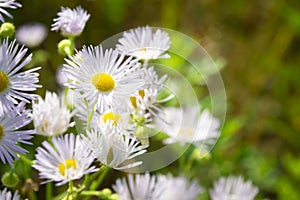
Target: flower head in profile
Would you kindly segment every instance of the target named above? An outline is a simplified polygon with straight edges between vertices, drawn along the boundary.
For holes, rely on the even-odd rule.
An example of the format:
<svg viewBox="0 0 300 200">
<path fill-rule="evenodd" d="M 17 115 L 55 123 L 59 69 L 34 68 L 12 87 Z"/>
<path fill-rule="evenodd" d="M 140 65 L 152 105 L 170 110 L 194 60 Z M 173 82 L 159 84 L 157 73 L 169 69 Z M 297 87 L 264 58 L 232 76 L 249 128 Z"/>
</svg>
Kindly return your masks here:
<svg viewBox="0 0 300 200">
<path fill-rule="evenodd" d="M 40 178 L 45 179 L 49 179 L 44 182 L 52 182 L 50 181 L 59 182 L 55 185 L 62 185 L 66 183 L 71 180 L 75 180 L 80 178 L 86 174 L 93 172 L 97 170 L 94 166 L 90 166 L 94 160 L 94 158 L 89 150 L 88 151 L 79 136 L 74 136 L 74 134 L 68 134 L 63 136 L 57 137 L 52 138 L 53 147 L 49 142 L 45 141 L 42 143 L 43 147 L 38 147 L 35 157 L 36 158 L 35 163 L 33 166 L 35 169 L 39 171 Z"/>
<path fill-rule="evenodd" d="M 129 173 L 127 182 L 125 178 L 118 178 L 112 188 L 118 193 L 120 200 L 129 200 L 133 199 L 150 200 L 170 200 L 168 199 L 192 200 L 196 199 L 196 196 L 202 192 L 202 189 L 196 181 L 189 182 L 185 177 L 174 177 L 170 174 L 166 175 L 151 175 L 148 173 L 142 174 L 138 174 L 134 177 Z"/>
<path fill-rule="evenodd" d="M 1 0 L 0 3 L 0 20 L 1 22 L 5 22 L 5 20 L 3 16 L 4 15 L 8 16 L 8 17 L 12 18 L 12 15 L 4 9 L 7 9 L 5 8 L 15 9 L 19 7 L 22 7 L 22 5 L 14 0 Z"/>
<path fill-rule="evenodd" d="M 31 23 L 23 25 L 18 28 L 16 32 L 16 37 L 17 41 L 29 47 L 35 47 L 39 45 L 43 42 L 47 35 L 47 30 L 45 26 L 43 24 L 35 22 L 36 23 Z"/>
<path fill-rule="evenodd" d="M 120 38 L 116 47 L 119 51 L 128 55 L 133 56 L 141 60 L 146 60 L 164 58 L 169 58 L 169 54 L 164 54 L 170 47 L 170 39 L 168 34 L 164 31 L 157 29 L 154 34 L 151 27 L 147 26 L 145 27 L 140 27 L 136 28 L 124 33 L 122 38 Z"/>
<path fill-rule="evenodd" d="M 12 192 L 7 190 L 7 188 L 4 188 L 4 189 L 0 191 L 0 199 L 3 200 L 19 200 L 20 198 L 20 194 L 19 196 L 18 191 L 14 192 L 16 193 L 12 193 Z"/>
<path fill-rule="evenodd" d="M 54 22 L 51 29 L 53 31 L 61 31 L 62 35 L 67 36 L 76 36 L 80 35 L 85 27 L 86 23 L 88 20 L 90 16 L 82 7 L 79 6 L 74 9 L 73 9 L 62 7 L 60 12 L 57 13 L 58 17 L 53 20 Z"/>
<path fill-rule="evenodd" d="M 46 90 L 45 100 L 38 96 L 38 100 L 32 104 L 32 111 L 33 109 L 32 115 L 34 126 L 37 134 L 48 136 L 52 136 L 64 133 L 68 128 L 74 124 L 69 122 L 72 118 L 72 114 L 67 107 L 57 95 L 56 93 L 52 93 Z"/>
<path fill-rule="evenodd" d="M 136 59 L 131 59 L 133 57 L 125 58 L 125 55 L 119 54 L 119 52 L 111 49 L 107 50 L 103 50 L 102 46 L 98 46 L 94 47 L 90 46 L 91 47 L 85 47 L 76 55 L 70 58 L 64 66 L 64 71 L 71 82 L 68 85 L 82 94 L 79 98 L 85 99 L 88 103 L 89 108 L 93 107 L 102 114 L 106 110 L 110 109 L 115 110 L 122 108 L 126 110 L 126 103 L 130 95 L 140 88 L 143 85 L 142 72 L 140 65 Z"/>
<path fill-rule="evenodd" d="M 219 120 L 215 118 L 210 114 L 209 110 L 204 110 L 199 115 L 198 106 L 192 106 L 181 109 L 179 108 L 167 108 L 163 110 L 163 116 L 165 121 L 162 123 L 158 123 L 160 129 L 166 133 L 170 137 L 163 141 L 168 144 L 170 143 L 179 142 L 183 144 L 188 143 L 194 144 L 204 150 L 208 149 L 210 144 L 214 144 L 214 143 L 220 134 L 219 128 L 220 124 Z"/>
<path fill-rule="evenodd" d="M 119 200 L 129 200 L 133 199 L 150 200 L 162 200 L 161 196 L 165 188 L 163 187 L 166 185 L 161 185 L 157 184 L 157 178 L 156 176 L 152 176 L 148 173 L 144 173 L 146 174 L 139 174 L 135 175 L 135 177 L 131 174 L 128 175 L 128 182 L 125 177 L 117 179 L 115 184 L 113 185 L 113 189 L 117 192 L 119 196 Z"/>
<path fill-rule="evenodd" d="M 226 178 L 224 176 L 214 183 L 214 186 L 212 190 L 210 190 L 210 195 L 212 200 L 253 200 L 258 193 L 258 188 L 253 185 L 251 181 L 245 181 L 244 182 L 243 177 L 239 176 L 238 177 L 230 176 Z"/>
<path fill-rule="evenodd" d="M 29 110 L 24 109 L 24 103 L 18 104 L 18 106 L 11 110 L 6 112 L 7 113 L 0 114 L 0 158 L 3 163 L 8 162 L 13 168 L 13 161 L 18 158 L 17 154 L 24 154 L 28 151 L 19 146 L 18 143 L 31 144 L 28 140 L 30 140 L 33 136 L 34 130 L 18 130 L 29 124 L 33 120 L 29 116 Z"/>
<path fill-rule="evenodd" d="M 19 50 L 19 45 L 15 41 L 15 40 L 9 43 L 8 39 L 5 39 L 0 47 L 0 113 L 6 112 L 22 101 L 23 102 L 30 103 L 30 100 L 34 100 L 37 95 L 28 93 L 28 92 L 33 91 L 42 86 L 37 84 L 39 74 L 34 72 L 41 68 L 40 67 L 20 72 L 20 70 L 28 64 L 31 60 L 31 55 L 26 56 L 27 48 L 21 47 Z"/>
<path fill-rule="evenodd" d="M 87 136 L 84 136 L 83 139 L 86 145 L 86 147 L 92 151 L 94 157 L 103 164 L 112 168 L 117 169 L 126 169 L 134 167 L 142 164 L 142 162 L 136 162 L 132 163 L 128 161 L 133 158 L 146 152 L 145 148 L 149 146 L 142 145 L 135 139 L 122 134 L 123 133 L 116 132 L 116 130 L 108 126 L 104 130 L 102 129 L 87 131 Z"/>
</svg>

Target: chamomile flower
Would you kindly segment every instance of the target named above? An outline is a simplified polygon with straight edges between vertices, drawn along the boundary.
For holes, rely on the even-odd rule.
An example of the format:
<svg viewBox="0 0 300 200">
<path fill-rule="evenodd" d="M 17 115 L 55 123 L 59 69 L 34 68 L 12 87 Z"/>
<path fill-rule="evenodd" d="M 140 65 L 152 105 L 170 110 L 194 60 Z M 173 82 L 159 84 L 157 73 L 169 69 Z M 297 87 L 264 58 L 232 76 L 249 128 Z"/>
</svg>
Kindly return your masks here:
<svg viewBox="0 0 300 200">
<path fill-rule="evenodd" d="M 214 186 L 212 190 L 210 190 L 210 195 L 212 200 L 253 200 L 258 193 L 258 188 L 253 185 L 251 181 L 244 181 L 242 177 L 240 176 L 238 177 L 230 176 L 226 178 L 223 177 L 214 183 Z"/>
<path fill-rule="evenodd" d="M 119 197 L 119 200 L 129 200 L 133 199 L 148 200 L 162 200 L 161 195 L 165 189 L 165 185 L 163 185 L 157 184 L 157 178 L 156 176 L 152 176 L 148 173 L 144 173 L 146 174 L 139 174 L 135 175 L 135 179 L 132 174 L 128 174 L 128 181 L 126 181 L 126 178 L 121 178 L 117 179 L 115 184 L 112 186 L 114 190 L 118 193 Z"/>
<path fill-rule="evenodd" d="M 19 45 L 14 41 L 10 43 L 6 38 L 0 46 L 0 113 L 4 113 L 11 109 L 17 104 L 21 101 L 28 103 L 36 98 L 36 94 L 31 94 L 26 92 L 34 91 L 41 86 L 37 84 L 39 74 L 34 72 L 41 68 L 40 67 L 20 72 L 23 67 L 31 61 L 31 55 L 25 57 L 26 51 L 27 53 L 27 48 L 21 47 L 19 50 Z"/>
<path fill-rule="evenodd" d="M 121 170 L 122 169 L 126 169 L 134 167 L 142 164 L 141 161 L 128 164 L 129 160 L 133 158 L 146 152 L 145 148 L 148 146 L 144 145 L 139 145 L 141 143 L 132 138 L 117 132 L 113 129 L 108 126 L 107 125 L 106 130 L 102 129 L 87 131 L 87 136 L 82 137 L 85 141 L 86 147 L 92 151 L 94 157 L 103 164 L 112 168 Z"/>
<path fill-rule="evenodd" d="M 124 32 L 123 37 L 118 40 L 119 43 L 116 46 L 117 49 L 127 55 L 133 56 L 141 60 L 146 60 L 164 58 L 169 58 L 169 55 L 163 53 L 170 48 L 170 39 L 168 34 L 164 31 L 157 29 L 154 34 L 151 27 L 147 26 L 145 27 L 140 27 L 131 30 L 127 32 Z"/>
<path fill-rule="evenodd" d="M 60 12 L 57 13 L 58 17 L 53 20 L 54 22 L 51 29 L 53 31 L 61 31 L 62 35 L 67 36 L 76 36 L 80 35 L 85 27 L 86 23 L 88 20 L 90 16 L 83 8 L 79 6 L 74 9 L 73 9 L 62 7 Z"/>
<path fill-rule="evenodd" d="M 140 65 L 136 59 L 132 59 L 132 57 L 127 58 L 116 51 L 111 49 L 104 51 L 101 45 L 95 47 L 89 46 L 91 47 L 84 47 L 77 55 L 65 60 L 68 62 L 64 66 L 64 70 L 67 76 L 71 81 L 68 85 L 76 90 L 80 93 L 82 93 L 81 98 L 87 99 L 89 109 L 93 107 L 101 113 L 109 109 L 115 110 L 123 107 L 126 111 L 126 103 L 130 96 L 144 84 L 142 77 L 142 70 L 140 69 Z"/>
<path fill-rule="evenodd" d="M 53 137 L 52 140 L 53 145 L 49 144 L 49 142 L 45 141 L 42 143 L 43 147 L 38 147 L 37 151 L 35 163 L 33 167 L 40 172 L 39 173 L 41 179 L 48 179 L 44 183 L 53 181 L 58 183 L 56 184 L 57 186 L 65 184 L 69 181 L 79 179 L 86 174 L 93 172 L 97 170 L 94 166 L 90 166 L 94 160 L 94 156 L 91 156 L 91 152 L 86 148 L 79 136 L 74 136 L 74 134 L 68 134 L 63 136 L 57 137 Z"/>
<path fill-rule="evenodd" d="M 219 128 L 220 124 L 219 120 L 213 117 L 208 110 L 202 111 L 200 115 L 197 106 L 192 107 L 188 107 L 183 109 L 177 108 L 165 108 L 163 114 L 164 120 L 163 124 L 157 123 L 161 125 L 157 128 L 159 128 L 166 133 L 170 137 L 163 141 L 167 144 L 176 142 L 185 143 L 190 143 L 195 145 L 199 147 L 204 150 L 208 150 L 210 144 L 213 144 L 220 134 Z"/>
<path fill-rule="evenodd" d="M 7 188 L 5 188 L 1 191 L 0 192 L 0 199 L 3 200 L 19 200 L 20 198 L 20 194 L 19 196 L 18 191 L 14 192 L 16 193 L 12 193 L 12 192 L 7 190 Z"/>
<path fill-rule="evenodd" d="M 198 182 L 194 180 L 195 181 L 189 182 L 184 176 L 174 177 L 170 174 L 167 175 L 159 175 L 158 178 L 157 185 L 164 186 L 164 188 L 163 192 L 160 197 L 161 200 L 169 199 L 176 200 L 192 200 L 196 199 L 197 195 L 201 193 L 203 191 L 201 187 L 199 186 Z"/>
<path fill-rule="evenodd" d="M 0 20 L 1 22 L 5 22 L 5 20 L 3 16 L 4 15 L 8 16 L 8 17 L 12 18 L 12 15 L 4 9 L 8 8 L 15 9 L 19 7 L 22 7 L 22 5 L 14 0 L 1 0 L 0 3 Z"/>
<path fill-rule="evenodd" d="M 29 124 L 33 120 L 29 116 L 29 110 L 25 110 L 23 102 L 16 107 L 12 110 L 5 113 L 0 114 L 0 158 L 3 163 L 8 162 L 13 168 L 13 161 L 18 158 L 17 154 L 24 154 L 28 151 L 19 146 L 18 143 L 31 144 L 28 140 L 30 140 L 33 136 L 34 130 L 18 130 L 21 128 Z"/>
<path fill-rule="evenodd" d="M 45 26 L 43 24 L 35 22 L 36 23 L 29 23 L 21 26 L 17 29 L 16 33 L 16 37 L 17 41 L 29 47 L 35 47 L 42 43 L 46 37 L 47 35 L 47 30 Z"/>
<path fill-rule="evenodd" d="M 38 96 L 38 100 L 32 104 L 32 109 L 33 111 L 32 116 L 35 129 L 38 134 L 48 136 L 53 136 L 64 133 L 68 128 L 75 123 L 69 123 L 72 117 L 72 113 L 68 109 L 67 107 L 57 95 L 56 93 L 52 93 L 46 90 L 45 100 Z"/>
</svg>

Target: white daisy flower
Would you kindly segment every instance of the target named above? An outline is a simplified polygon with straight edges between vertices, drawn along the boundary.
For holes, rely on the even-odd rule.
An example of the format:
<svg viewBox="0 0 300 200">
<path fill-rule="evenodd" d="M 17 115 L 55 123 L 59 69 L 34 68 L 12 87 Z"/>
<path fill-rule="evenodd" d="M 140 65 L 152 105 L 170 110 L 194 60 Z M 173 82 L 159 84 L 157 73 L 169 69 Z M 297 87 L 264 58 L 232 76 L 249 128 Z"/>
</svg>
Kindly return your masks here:
<svg viewBox="0 0 300 200">
<path fill-rule="evenodd" d="M 151 68 L 144 68 L 144 73 L 143 77 L 145 81 L 145 83 L 143 87 L 134 94 L 130 96 L 130 104 L 133 109 L 133 111 L 132 112 L 136 114 L 138 118 L 142 118 L 145 119 L 144 124 L 151 123 L 154 117 L 160 117 L 157 114 L 161 112 L 161 108 L 156 104 L 160 103 L 165 102 L 169 100 L 174 97 L 172 95 L 162 100 L 157 100 L 157 97 L 164 87 L 163 83 L 164 83 L 167 78 L 167 74 L 163 76 L 159 79 L 154 67 L 149 67 Z"/>
<path fill-rule="evenodd" d="M 158 28 L 154 34 L 151 27 L 147 26 L 145 27 L 140 27 L 131 30 L 127 32 L 124 32 L 123 37 L 118 40 L 119 43 L 116 46 L 117 49 L 127 55 L 133 56 L 141 60 L 146 60 L 164 58 L 169 58 L 169 54 L 162 54 L 170 48 L 170 38 L 166 32 L 159 29 Z"/>
<path fill-rule="evenodd" d="M 251 181 L 244 181 L 242 177 L 240 176 L 238 177 L 230 176 L 226 178 L 223 177 L 214 183 L 214 188 L 210 191 L 210 195 L 212 200 L 253 200 L 258 193 L 259 192 L 258 188 L 253 185 Z"/>
<path fill-rule="evenodd" d="M 21 26 L 17 29 L 16 33 L 16 37 L 17 41 L 29 47 L 35 47 L 41 44 L 47 36 L 48 32 L 45 26 L 41 23 L 33 22 L 35 23 L 29 23 Z"/>
<path fill-rule="evenodd" d="M 71 81 L 68 85 L 82 94 L 81 98 L 85 98 L 88 102 L 89 108 L 93 107 L 101 113 L 109 109 L 116 110 L 122 108 L 126 111 L 126 102 L 131 94 L 132 94 L 144 84 L 142 77 L 142 71 L 140 68 L 140 63 L 131 57 L 125 59 L 125 55 L 121 55 L 116 51 L 111 49 L 103 51 L 102 46 L 91 47 L 85 47 L 76 55 L 66 60 L 68 64 L 64 65 L 64 70 L 66 74 Z"/>
<path fill-rule="evenodd" d="M 113 129 L 107 126 L 105 131 L 100 129 L 96 130 L 87 131 L 87 136 L 84 136 L 83 138 L 88 149 L 92 151 L 94 156 L 103 164 L 112 168 L 121 170 L 122 169 L 126 169 L 134 167 L 142 164 L 142 161 L 131 163 L 129 160 L 133 158 L 146 152 L 145 148 L 148 146 L 144 145 L 140 145 L 140 143 L 134 139 L 117 132 Z"/>
<path fill-rule="evenodd" d="M 114 190 L 118 193 L 119 197 L 119 200 L 130 200 L 134 199 L 145 200 L 162 200 L 161 195 L 165 189 L 165 185 L 163 185 L 157 184 L 157 178 L 156 176 L 152 176 L 148 173 L 143 174 L 145 175 L 139 174 L 135 175 L 135 179 L 132 174 L 128 174 L 128 181 L 124 178 L 120 178 L 116 180 L 116 183 L 112 186 Z"/>
<path fill-rule="evenodd" d="M 79 6 L 74 9 L 73 9 L 62 7 L 60 12 L 57 13 L 58 17 L 53 20 L 54 22 L 51 29 L 53 31 L 58 31 L 60 30 L 63 35 L 66 36 L 76 36 L 80 35 L 85 27 L 86 23 L 88 20 L 90 16 L 83 8 Z"/>
<path fill-rule="evenodd" d="M 27 64 L 31 61 L 31 54 L 25 58 L 25 55 L 28 49 L 21 47 L 19 50 L 19 45 L 14 41 L 8 44 L 8 38 L 0 45 L 0 113 L 4 113 L 11 109 L 17 104 L 21 101 L 28 103 L 30 103 L 30 100 L 34 100 L 37 95 L 28 93 L 26 93 L 30 91 L 34 91 L 41 86 L 37 84 L 39 74 L 34 72 L 41 68 L 40 67 L 20 72 L 19 71 Z"/>
<path fill-rule="evenodd" d="M 33 136 L 34 130 L 17 130 L 29 124 L 33 120 L 29 116 L 29 110 L 25 110 L 24 103 L 20 103 L 18 106 L 4 114 L 0 114 L 0 158 L 3 163 L 8 162 L 13 168 L 13 163 L 14 159 L 18 159 L 17 154 L 24 154 L 28 152 L 28 151 L 19 146 L 18 147 L 18 143 L 31 144 L 28 140 L 30 140 Z"/>
<path fill-rule="evenodd" d="M 204 150 L 208 150 L 210 144 L 214 144 L 214 143 L 220 134 L 219 128 L 220 124 L 219 120 L 213 117 L 208 110 L 204 110 L 200 115 L 198 110 L 198 106 L 191 106 L 193 107 L 182 108 L 184 109 L 176 108 L 168 108 L 164 109 L 163 114 L 164 122 L 158 121 L 158 128 L 165 132 L 170 137 L 163 141 L 167 144 L 178 142 L 182 143 L 180 144 L 189 143 L 193 144 Z"/>
<path fill-rule="evenodd" d="M 186 178 L 182 177 L 174 177 L 171 175 L 151 175 L 148 173 L 143 174 L 145 175 L 137 174 L 134 179 L 132 175 L 128 175 L 128 182 L 125 178 L 117 179 L 115 184 L 111 187 L 117 192 L 119 196 L 119 200 L 130 200 L 134 199 L 145 200 L 170 200 L 168 199 L 177 200 L 192 200 L 196 199 L 196 196 L 203 191 L 202 189 L 196 181 L 189 182 Z"/>
<path fill-rule="evenodd" d="M 57 95 L 56 93 L 52 93 L 46 90 L 45 100 L 38 96 L 38 101 L 32 103 L 32 109 L 33 111 L 32 116 L 35 129 L 38 134 L 48 136 L 53 136 L 64 133 L 68 128 L 75 123 L 69 123 L 72 117 L 72 113 L 68 109 L 67 107 Z"/>
<path fill-rule="evenodd" d="M 12 191 L 7 191 L 7 188 L 5 188 L 1 191 L 0 192 L 0 199 L 3 200 L 19 200 L 20 198 L 20 194 L 19 196 L 18 192 L 17 190 L 15 193 L 10 192 Z"/>
<path fill-rule="evenodd" d="M 41 179 L 49 179 L 42 183 L 54 181 L 59 183 L 55 184 L 58 186 L 65 184 L 71 180 L 79 179 L 86 174 L 96 171 L 98 170 L 95 167 L 91 165 L 94 160 L 94 158 L 91 153 L 82 142 L 79 136 L 74 136 L 74 134 L 68 134 L 63 136 L 57 137 L 53 137 L 52 140 L 53 145 L 49 144 L 49 142 L 45 141 L 42 143 L 43 147 L 38 147 L 37 151 L 35 163 L 33 167 L 40 172 L 39 173 Z"/>
<path fill-rule="evenodd" d="M 5 10 L 7 8 L 15 9 L 19 7 L 22 7 L 22 5 L 14 0 L 1 0 L 0 3 L 0 20 L 1 22 L 5 22 L 5 20 L 3 16 L 4 15 L 8 16 L 8 17 L 12 18 L 12 15 Z"/>
<path fill-rule="evenodd" d="M 167 175 L 159 175 L 158 178 L 157 185 L 163 186 L 164 188 L 163 192 L 160 197 L 161 200 L 171 199 L 174 200 L 192 200 L 196 199 L 197 195 L 204 191 L 201 188 L 196 180 L 195 180 L 190 183 L 185 177 L 181 176 L 177 177 L 174 177 L 170 174 Z"/>
</svg>

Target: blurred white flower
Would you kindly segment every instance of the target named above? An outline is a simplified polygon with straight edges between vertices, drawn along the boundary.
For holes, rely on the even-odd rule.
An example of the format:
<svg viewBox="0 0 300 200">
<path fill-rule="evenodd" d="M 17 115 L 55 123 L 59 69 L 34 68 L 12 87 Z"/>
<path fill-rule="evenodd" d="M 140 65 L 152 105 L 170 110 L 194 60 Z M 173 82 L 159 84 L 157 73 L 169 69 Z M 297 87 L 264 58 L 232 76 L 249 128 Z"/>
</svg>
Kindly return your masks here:
<svg viewBox="0 0 300 200">
<path fill-rule="evenodd" d="M 212 200 L 253 200 L 258 193 L 258 188 L 253 185 L 251 181 L 245 181 L 244 182 L 243 177 L 239 176 L 239 177 L 230 176 L 226 178 L 223 177 L 214 183 L 214 186 L 212 190 L 210 190 L 210 195 Z"/>
<path fill-rule="evenodd" d="M 167 144 L 178 142 L 183 143 L 190 143 L 195 145 L 201 148 L 201 149 L 208 150 L 210 144 L 214 144 L 216 140 L 220 134 L 219 128 L 220 124 L 219 120 L 215 118 L 210 114 L 209 110 L 205 110 L 199 114 L 198 106 L 192 106 L 181 109 L 173 107 L 164 109 L 163 112 L 162 117 L 165 121 L 158 121 L 157 125 L 159 129 L 166 133 L 170 137 L 163 141 Z"/>
<path fill-rule="evenodd" d="M 117 169 L 126 169 L 134 167 L 142 164 L 142 162 L 140 161 L 132 163 L 130 162 L 124 162 L 131 159 L 146 152 L 145 148 L 149 146 L 142 145 L 135 139 L 122 134 L 118 132 L 114 129 L 109 126 L 107 126 L 105 130 L 101 129 L 87 131 L 87 135 L 83 137 L 86 147 L 92 151 L 94 157 L 103 164 L 112 168 Z"/>
<path fill-rule="evenodd" d="M 82 142 L 79 136 L 74 136 L 74 134 L 68 134 L 63 136 L 57 137 L 52 137 L 52 146 L 47 140 L 42 143 L 43 147 L 38 147 L 35 157 L 36 158 L 35 163 L 33 166 L 35 169 L 39 171 L 39 175 L 41 179 L 48 179 L 44 183 L 53 181 L 58 183 L 55 185 L 59 186 L 65 184 L 71 180 L 75 180 L 80 178 L 86 174 L 99 170 L 92 166 L 91 165 L 94 160 L 94 158 L 91 153 Z"/>
<path fill-rule="evenodd" d="M 68 36 L 76 36 L 80 35 L 85 27 L 86 23 L 88 20 L 90 16 L 83 8 L 79 6 L 74 9 L 73 9 L 62 7 L 60 12 L 57 13 L 58 17 L 53 20 L 54 22 L 51 29 L 53 31 L 58 31 L 60 30 L 63 35 Z"/>
<path fill-rule="evenodd" d="M 10 192 L 12 191 L 7 191 L 7 188 L 5 188 L 1 191 L 0 192 L 0 199 L 3 200 L 19 200 L 20 198 L 20 194 L 19 196 L 18 192 L 17 190 L 15 193 Z"/>
<path fill-rule="evenodd" d="M 45 26 L 41 23 L 33 22 L 35 23 L 29 23 L 21 26 L 17 29 L 16 33 L 16 37 L 17 41 L 29 47 L 35 47 L 41 44 L 47 36 L 48 32 Z"/>
<path fill-rule="evenodd" d="M 119 200 L 131 200 L 133 199 L 146 200 L 192 200 L 196 199 L 196 196 L 202 192 L 202 189 L 196 181 L 192 181 L 191 183 L 185 178 L 181 176 L 179 177 L 174 177 L 170 174 L 166 175 L 151 175 L 148 173 L 142 174 L 144 175 L 139 174 L 135 175 L 135 179 L 130 173 L 128 176 L 128 181 L 126 181 L 126 178 L 121 178 L 117 179 L 115 184 L 111 187 L 117 192 L 119 196 Z"/>
<path fill-rule="evenodd" d="M 29 116 L 30 110 L 26 110 L 24 107 L 25 103 L 20 103 L 17 107 L 3 114 L 0 113 L 0 160 L 4 163 L 8 162 L 13 168 L 13 161 L 18 158 L 17 154 L 24 154 L 28 152 L 27 150 L 19 146 L 18 143 L 31 144 L 28 140 L 32 138 L 35 131 L 33 130 L 18 130 L 29 124 L 33 120 Z"/>
<path fill-rule="evenodd" d="M 72 113 L 68 110 L 67 106 L 63 103 L 61 98 L 58 97 L 56 93 L 52 93 L 46 90 L 45 100 L 38 96 L 38 100 L 32 104 L 33 111 L 32 115 L 34 126 L 37 134 L 48 136 L 53 136 L 64 133 L 71 126 L 75 123 L 69 123 L 72 117 Z"/>
<path fill-rule="evenodd" d="M 119 51 L 128 55 L 133 56 L 141 60 L 146 60 L 162 58 L 169 58 L 169 54 L 162 54 L 170 48 L 170 39 L 168 34 L 164 31 L 157 29 L 155 33 L 152 32 L 152 28 L 148 26 L 144 27 L 140 27 L 131 30 L 127 32 L 124 32 L 123 37 L 118 40 L 119 43 L 115 46 Z"/>
<path fill-rule="evenodd" d="M 130 95 L 140 88 L 144 83 L 142 76 L 142 71 L 139 64 L 136 59 L 132 59 L 132 57 L 127 58 L 116 51 L 111 49 L 107 50 L 103 50 L 102 46 L 97 46 L 95 47 L 91 46 L 89 47 L 85 47 L 77 54 L 69 59 L 66 59 L 67 64 L 65 64 L 63 69 L 70 81 L 67 85 L 81 93 L 82 93 L 81 98 L 87 100 L 89 109 L 93 108 L 101 113 L 101 114 L 108 109 L 115 111 L 121 108 L 125 110 L 129 106 L 125 103 L 128 101 Z"/>
<path fill-rule="evenodd" d="M 34 100 L 37 96 L 36 94 L 31 94 L 27 92 L 34 91 L 41 86 L 37 84 L 39 74 L 35 72 L 41 68 L 39 67 L 23 71 L 19 71 L 26 66 L 31 60 L 31 54 L 27 57 L 25 56 L 28 49 L 22 46 L 19 50 L 19 46 L 15 40 L 9 43 L 9 39 L 5 39 L 0 47 L 0 109 L 0 113 L 6 112 L 22 101 L 30 104 L 30 100 Z"/>
<path fill-rule="evenodd" d="M 22 5 L 14 0 L 1 0 L 0 3 L 0 20 L 1 22 L 5 22 L 5 20 L 3 16 L 4 15 L 8 16 L 8 17 L 12 18 L 12 15 L 4 9 L 8 8 L 15 9 L 19 7 L 22 7 Z"/>
</svg>

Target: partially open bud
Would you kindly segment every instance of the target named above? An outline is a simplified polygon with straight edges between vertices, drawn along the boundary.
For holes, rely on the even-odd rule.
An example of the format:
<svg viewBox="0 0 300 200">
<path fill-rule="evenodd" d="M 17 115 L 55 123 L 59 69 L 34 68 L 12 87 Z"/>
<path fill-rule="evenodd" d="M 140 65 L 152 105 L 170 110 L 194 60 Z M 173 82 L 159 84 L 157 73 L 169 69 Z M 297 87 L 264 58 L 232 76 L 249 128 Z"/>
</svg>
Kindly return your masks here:
<svg viewBox="0 0 300 200">
<path fill-rule="evenodd" d="M 2 24 L 0 28 L 0 36 L 3 38 L 9 37 L 13 37 L 15 31 L 15 27 L 12 23 L 8 22 L 6 22 Z"/>
<path fill-rule="evenodd" d="M 58 45 L 58 49 L 59 53 L 60 53 L 65 56 L 69 56 L 72 55 L 72 42 L 68 39 L 64 39 L 60 41 Z"/>
<path fill-rule="evenodd" d="M 11 171 L 12 172 L 7 172 L 2 176 L 1 180 L 3 185 L 7 187 L 14 187 L 18 184 L 19 180 L 18 176 L 14 173 Z"/>
</svg>

